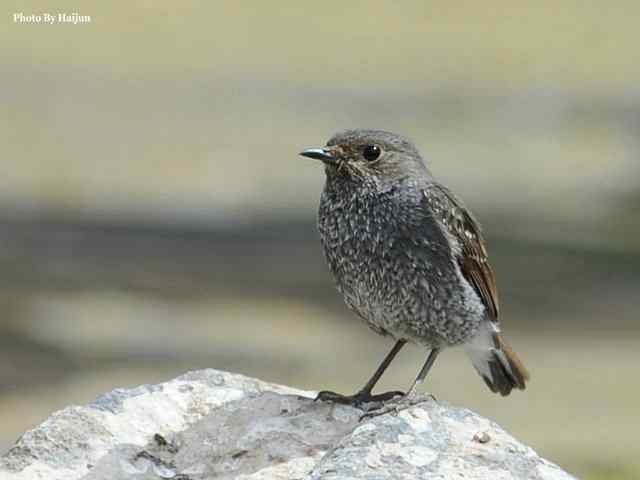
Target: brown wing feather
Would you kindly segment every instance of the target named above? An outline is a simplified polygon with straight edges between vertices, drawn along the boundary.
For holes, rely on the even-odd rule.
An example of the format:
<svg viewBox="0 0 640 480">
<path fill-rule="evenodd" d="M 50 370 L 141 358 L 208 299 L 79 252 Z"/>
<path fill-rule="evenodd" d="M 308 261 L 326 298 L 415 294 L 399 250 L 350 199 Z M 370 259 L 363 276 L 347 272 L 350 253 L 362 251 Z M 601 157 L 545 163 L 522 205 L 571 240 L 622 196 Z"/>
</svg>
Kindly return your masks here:
<svg viewBox="0 0 640 480">
<path fill-rule="evenodd" d="M 458 260 L 462 273 L 475 288 L 480 296 L 488 311 L 492 320 L 496 322 L 499 312 L 499 307 L 495 276 L 488 262 L 488 256 L 479 224 L 459 200 L 443 186 L 434 184 L 430 188 L 433 192 L 425 193 L 425 197 L 436 210 L 450 234 L 457 238 L 461 247 L 461 251 Z M 433 193 L 438 192 L 434 199 Z"/>
</svg>

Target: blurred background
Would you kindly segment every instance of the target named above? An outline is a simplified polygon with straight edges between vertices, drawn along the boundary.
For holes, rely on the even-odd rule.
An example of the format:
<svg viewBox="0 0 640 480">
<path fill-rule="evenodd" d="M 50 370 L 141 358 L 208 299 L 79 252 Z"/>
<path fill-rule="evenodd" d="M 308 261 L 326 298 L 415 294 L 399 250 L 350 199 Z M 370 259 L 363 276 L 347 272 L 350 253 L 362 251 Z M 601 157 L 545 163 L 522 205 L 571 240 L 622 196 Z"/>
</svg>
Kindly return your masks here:
<svg viewBox="0 0 640 480">
<path fill-rule="evenodd" d="M 460 350 L 445 351 L 425 386 L 440 399 L 472 409 L 491 418 L 552 461 L 587 480 L 639 478 L 638 431 L 640 324 L 640 63 L 638 59 L 640 3 L 563 1 L 421 2 L 199 2 L 195 1 L 21 2 L 4 1 L 0 35 L 0 163 L 0 451 L 9 448 L 19 435 L 65 405 L 86 403 L 103 391 L 169 379 L 183 371 L 207 367 L 228 370 L 306 389 L 332 389 L 349 393 L 362 385 L 392 344 L 376 336 L 344 307 L 325 266 L 315 228 L 316 209 L 324 178 L 321 166 L 296 155 L 302 148 L 321 145 L 338 129 L 373 126 L 412 137 L 440 179 L 461 195 L 484 224 L 501 294 L 503 329 L 532 372 L 530 388 L 504 399 L 490 393 Z M 380 387 L 407 389 L 426 353 L 411 346 L 395 362 Z M 90 15 L 90 24 L 14 24 L 14 12 Z"/>
</svg>

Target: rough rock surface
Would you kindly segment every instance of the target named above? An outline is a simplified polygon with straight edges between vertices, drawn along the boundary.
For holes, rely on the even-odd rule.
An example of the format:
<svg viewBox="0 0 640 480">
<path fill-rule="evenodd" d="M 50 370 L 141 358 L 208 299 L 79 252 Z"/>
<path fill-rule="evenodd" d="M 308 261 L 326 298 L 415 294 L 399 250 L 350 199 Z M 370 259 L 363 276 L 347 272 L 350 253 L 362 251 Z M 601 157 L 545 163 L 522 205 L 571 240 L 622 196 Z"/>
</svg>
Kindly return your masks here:
<svg viewBox="0 0 640 480">
<path fill-rule="evenodd" d="M 73 406 L 55 413 L 38 427 L 24 434 L 0 460 L 0 480 L 74 480 L 172 479 L 176 480 L 227 479 L 412 479 L 569 479 L 573 478 L 503 431 L 500 427 L 468 410 L 429 400 L 395 414 L 391 413 L 360 421 L 361 411 L 350 407 L 312 402 L 313 394 L 233 374 L 212 370 L 203 370 L 186 374 L 166 383 L 110 392 L 86 407 Z"/>
</svg>

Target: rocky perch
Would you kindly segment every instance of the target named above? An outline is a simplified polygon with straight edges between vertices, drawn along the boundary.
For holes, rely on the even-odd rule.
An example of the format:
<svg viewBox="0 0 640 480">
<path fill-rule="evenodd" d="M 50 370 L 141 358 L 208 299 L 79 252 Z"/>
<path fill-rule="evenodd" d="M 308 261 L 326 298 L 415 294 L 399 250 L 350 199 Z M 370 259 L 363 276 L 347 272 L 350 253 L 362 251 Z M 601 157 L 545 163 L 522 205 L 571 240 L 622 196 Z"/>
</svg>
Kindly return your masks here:
<svg viewBox="0 0 640 480">
<path fill-rule="evenodd" d="M 149 479 L 199 480 L 204 479 L 419 479 L 569 479 L 574 478 L 555 465 L 541 458 L 530 448 L 517 441 L 494 423 L 466 409 L 452 407 L 440 401 L 426 401 L 396 414 L 390 413 L 360 421 L 362 412 L 352 407 L 313 402 L 313 393 L 298 390 L 216 370 L 189 372 L 169 382 L 130 389 L 118 389 L 104 395 L 88 406 L 72 406 L 56 413 L 36 428 L 25 433 L 0 460 L 1 480 Z"/>
</svg>

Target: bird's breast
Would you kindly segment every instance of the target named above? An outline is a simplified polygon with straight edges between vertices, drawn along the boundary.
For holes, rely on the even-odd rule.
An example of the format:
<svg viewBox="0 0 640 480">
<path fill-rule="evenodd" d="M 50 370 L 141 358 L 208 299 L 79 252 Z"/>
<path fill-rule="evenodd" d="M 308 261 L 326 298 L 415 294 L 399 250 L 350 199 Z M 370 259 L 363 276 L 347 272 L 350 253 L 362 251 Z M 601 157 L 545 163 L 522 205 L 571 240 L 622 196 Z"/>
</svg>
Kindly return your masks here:
<svg viewBox="0 0 640 480">
<path fill-rule="evenodd" d="M 347 304 L 363 316 L 374 320 L 379 317 L 389 317 L 402 303 L 401 298 L 407 296 L 408 279 L 412 274 L 411 254 L 402 244 L 406 242 L 406 225 L 408 212 L 403 212 L 396 199 L 383 195 L 376 196 L 364 193 L 340 194 L 325 190 L 321 200 L 318 219 L 319 232 L 326 259 Z"/>
<path fill-rule="evenodd" d="M 381 195 L 336 192 L 326 188 L 322 195 L 318 217 L 318 227 L 326 259 L 347 305 L 354 310 L 376 330 L 389 332 L 396 336 L 433 344 L 436 338 L 451 344 L 460 342 L 471 332 L 483 314 L 481 306 L 468 303 L 469 288 L 461 283 L 462 279 L 449 245 L 433 217 L 418 204 L 412 203 L 410 199 Z M 462 323 L 466 325 L 464 332 L 459 328 Z"/>
</svg>

